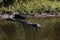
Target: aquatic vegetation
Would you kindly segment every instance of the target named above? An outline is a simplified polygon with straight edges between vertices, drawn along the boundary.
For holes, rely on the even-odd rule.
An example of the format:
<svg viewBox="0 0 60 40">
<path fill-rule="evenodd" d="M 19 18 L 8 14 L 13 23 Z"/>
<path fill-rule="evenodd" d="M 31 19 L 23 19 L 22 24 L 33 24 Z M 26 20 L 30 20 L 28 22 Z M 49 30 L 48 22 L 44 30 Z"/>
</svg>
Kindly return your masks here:
<svg viewBox="0 0 60 40">
<path fill-rule="evenodd" d="M 60 12 L 60 1 L 59 0 L 12 0 L 12 3 L 11 3 L 11 1 L 9 0 L 8 0 L 6 5 L 8 5 L 10 3 L 10 5 L 6 7 L 5 7 L 2 5 L 2 7 L 0 7 L 0 10 L 2 13 L 3 11 L 13 11 L 13 12 L 16 12 L 16 11 L 22 12 L 22 13 L 27 13 L 30 14 L 31 13 L 35 14 L 35 13 L 43 13 L 43 12 L 47 12 L 47 13 L 54 13 L 55 14 Z M 13 4 L 12 6 L 11 4 Z M 13 3 L 14 3 L 14 4 Z M 1 5 L 0 5 L 1 6 Z"/>
</svg>

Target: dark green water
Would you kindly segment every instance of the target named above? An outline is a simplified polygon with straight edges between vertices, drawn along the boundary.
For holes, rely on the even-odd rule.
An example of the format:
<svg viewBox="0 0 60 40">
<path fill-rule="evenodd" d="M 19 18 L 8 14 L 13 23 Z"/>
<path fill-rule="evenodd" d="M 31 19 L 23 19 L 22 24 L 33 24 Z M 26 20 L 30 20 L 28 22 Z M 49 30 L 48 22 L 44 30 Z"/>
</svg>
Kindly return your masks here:
<svg viewBox="0 0 60 40">
<path fill-rule="evenodd" d="M 44 18 L 39 19 L 35 18 L 37 19 L 28 19 L 27 21 L 34 23 L 36 23 L 36 22 L 44 26 L 43 28 L 36 28 L 28 26 L 23 25 L 20 23 L 8 21 L 4 20 L 0 20 L 0 40 L 60 40 L 60 18 L 54 18 L 42 19 Z"/>
</svg>

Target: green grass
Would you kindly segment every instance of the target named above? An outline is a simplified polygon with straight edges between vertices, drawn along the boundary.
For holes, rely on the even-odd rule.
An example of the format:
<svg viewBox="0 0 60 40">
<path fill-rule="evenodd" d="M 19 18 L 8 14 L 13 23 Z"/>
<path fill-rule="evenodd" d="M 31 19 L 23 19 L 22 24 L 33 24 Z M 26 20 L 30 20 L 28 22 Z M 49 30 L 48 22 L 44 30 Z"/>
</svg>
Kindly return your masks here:
<svg viewBox="0 0 60 40">
<path fill-rule="evenodd" d="M 21 12 L 36 13 L 40 12 L 40 13 L 44 12 L 48 10 L 53 13 L 58 13 L 58 10 L 60 13 L 60 1 L 54 0 L 56 1 L 43 0 L 34 0 L 28 1 L 30 0 L 26 1 L 21 1 L 23 0 L 20 1 L 16 0 L 18 1 L 13 4 L 15 5 L 10 5 L 7 7 L 2 7 L 1 6 L 0 11 L 5 11 L 3 10 L 7 11 L 11 11 L 15 12 L 19 10 Z M 57 11 L 56 9 L 57 7 Z"/>
<path fill-rule="evenodd" d="M 29 21 L 33 23 L 37 23 L 36 22 L 45 26 L 42 28 L 36 28 L 28 26 L 23 25 L 20 23 L 8 21 L 4 20 L 0 20 L 0 40 L 46 40 L 44 39 L 52 40 L 56 40 L 54 39 L 59 40 L 60 40 L 60 35 L 59 37 L 60 33 L 59 30 L 60 32 L 60 18 L 56 18 L 46 19 L 41 18 L 43 19 L 30 19 L 26 20 Z"/>
</svg>

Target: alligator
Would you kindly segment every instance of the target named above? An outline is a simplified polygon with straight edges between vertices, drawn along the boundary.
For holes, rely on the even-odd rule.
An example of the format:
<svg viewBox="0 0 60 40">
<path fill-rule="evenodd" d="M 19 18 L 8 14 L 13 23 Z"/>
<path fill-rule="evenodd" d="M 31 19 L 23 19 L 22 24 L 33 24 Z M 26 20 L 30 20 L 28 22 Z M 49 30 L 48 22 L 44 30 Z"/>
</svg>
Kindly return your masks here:
<svg viewBox="0 0 60 40">
<path fill-rule="evenodd" d="M 23 16 L 18 14 L 13 14 L 11 15 L 7 14 L 3 14 L 5 15 L 0 15 L 0 19 L 4 19 L 15 22 L 19 22 L 25 25 L 31 26 L 34 27 L 39 27 L 37 28 L 42 27 L 43 27 L 41 24 L 35 23 L 34 24 L 30 22 L 26 22 L 25 19 L 27 18 Z M 18 19 L 19 19 L 19 20 L 18 21 Z"/>
</svg>

